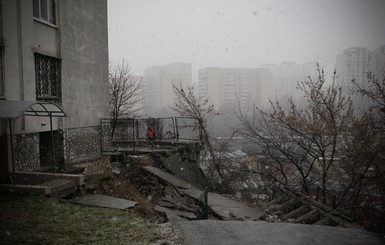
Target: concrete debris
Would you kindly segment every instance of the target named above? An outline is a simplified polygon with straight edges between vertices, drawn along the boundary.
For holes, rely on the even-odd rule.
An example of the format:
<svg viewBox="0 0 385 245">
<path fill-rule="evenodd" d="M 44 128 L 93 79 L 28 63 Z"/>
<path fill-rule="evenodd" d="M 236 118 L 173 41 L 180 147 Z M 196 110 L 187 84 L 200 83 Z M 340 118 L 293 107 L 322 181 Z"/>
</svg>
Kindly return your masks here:
<svg viewBox="0 0 385 245">
<path fill-rule="evenodd" d="M 122 163 L 120 162 L 112 162 L 111 165 L 112 169 L 112 173 L 115 174 L 120 174 L 121 172 Z"/>
<path fill-rule="evenodd" d="M 208 193 L 208 204 L 209 208 L 219 219 L 226 220 L 258 220 L 262 217 L 264 213 L 257 209 L 249 207 L 246 205 L 236 201 L 230 199 L 219 194 L 213 193 Z M 142 168 L 150 172 L 163 180 L 176 187 L 181 195 L 186 195 L 196 200 L 201 196 L 203 191 L 198 189 L 190 184 L 181 179 L 158 168 L 146 166 Z M 169 199 L 168 201 L 163 199 L 163 201 L 159 204 L 163 204 L 168 203 L 165 206 L 170 208 L 173 202 Z"/>
<path fill-rule="evenodd" d="M 165 180 L 171 184 L 175 186 L 180 188 L 189 189 L 191 186 L 192 185 L 171 174 L 161 170 L 161 169 L 155 167 L 147 166 L 143 166 L 142 168 L 161 178 Z"/>
</svg>

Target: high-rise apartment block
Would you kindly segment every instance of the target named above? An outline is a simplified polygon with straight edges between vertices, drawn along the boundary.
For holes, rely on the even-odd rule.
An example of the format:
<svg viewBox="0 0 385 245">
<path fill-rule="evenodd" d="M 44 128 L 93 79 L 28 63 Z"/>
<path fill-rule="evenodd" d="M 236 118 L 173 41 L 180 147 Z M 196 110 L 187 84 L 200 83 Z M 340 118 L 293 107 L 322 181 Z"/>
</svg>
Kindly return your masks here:
<svg viewBox="0 0 385 245">
<path fill-rule="evenodd" d="M 317 75 L 316 64 L 314 63 L 297 64 L 294 62 L 284 62 L 279 65 L 275 64 L 269 64 L 260 66 L 263 68 L 270 69 L 271 73 L 271 77 L 273 90 L 273 99 L 280 99 L 286 97 L 297 97 L 299 94 L 297 87 L 298 82 L 304 81 L 308 79 L 308 77 L 314 78 L 318 77 Z"/>
<path fill-rule="evenodd" d="M 352 92 L 352 81 L 353 79 L 361 86 L 365 87 L 366 75 L 370 68 L 369 63 L 371 53 L 368 49 L 360 47 L 352 47 L 345 50 L 342 54 L 337 56 L 336 67 L 337 74 L 339 78 L 338 81 L 344 86 L 345 92 L 349 93 Z"/>
<path fill-rule="evenodd" d="M 182 88 L 187 89 L 187 87 L 192 87 L 192 67 L 191 63 L 173 63 L 168 65 L 160 66 L 153 66 L 145 69 L 145 72 L 143 80 L 144 88 L 144 95 L 143 99 L 144 108 L 144 112 L 152 113 L 155 110 L 167 108 L 173 104 L 175 100 L 175 96 L 173 92 L 173 85 Z"/>
<path fill-rule="evenodd" d="M 260 107 L 266 106 L 271 93 L 270 80 L 270 73 L 268 69 L 254 68 L 256 69 L 236 68 L 221 68 L 212 67 L 199 70 L 199 74 L 198 93 L 200 97 L 208 98 L 217 110 L 223 107 L 238 109 L 238 105 L 244 112 L 252 108 L 254 104 Z"/>
<path fill-rule="evenodd" d="M 371 72 L 381 79 L 385 77 L 385 45 L 384 45 L 381 47 L 373 51 L 369 61 Z"/>
</svg>

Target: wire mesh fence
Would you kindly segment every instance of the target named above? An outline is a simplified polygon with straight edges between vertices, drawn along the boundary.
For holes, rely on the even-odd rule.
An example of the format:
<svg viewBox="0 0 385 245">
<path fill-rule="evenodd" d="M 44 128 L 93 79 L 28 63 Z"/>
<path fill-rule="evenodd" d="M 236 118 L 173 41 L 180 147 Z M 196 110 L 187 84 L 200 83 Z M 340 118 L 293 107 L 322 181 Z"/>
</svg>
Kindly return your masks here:
<svg viewBox="0 0 385 245">
<path fill-rule="evenodd" d="M 196 119 L 187 117 L 176 117 L 175 119 L 176 121 L 177 135 L 178 140 L 197 140 L 197 141 L 201 140 L 201 134 L 198 122 Z"/>
</svg>

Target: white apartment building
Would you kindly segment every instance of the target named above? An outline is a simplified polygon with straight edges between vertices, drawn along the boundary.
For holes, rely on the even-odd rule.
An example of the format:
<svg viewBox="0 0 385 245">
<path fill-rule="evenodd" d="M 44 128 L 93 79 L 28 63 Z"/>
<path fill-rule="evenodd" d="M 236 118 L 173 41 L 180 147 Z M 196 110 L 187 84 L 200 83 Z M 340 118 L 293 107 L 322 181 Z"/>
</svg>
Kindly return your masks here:
<svg viewBox="0 0 385 245">
<path fill-rule="evenodd" d="M 264 107 L 268 105 L 268 100 L 271 94 L 270 73 L 268 69 L 254 68 L 256 69 L 238 68 L 224 68 L 211 67 L 207 68 L 199 69 L 198 93 L 200 97 L 208 98 L 215 108 L 217 110 L 223 107 L 235 109 L 239 107 L 244 111 L 250 110 L 254 105 L 254 104 L 260 107 Z"/>
<path fill-rule="evenodd" d="M 297 83 L 303 81 L 308 80 L 308 76 L 313 78 L 317 78 L 318 76 L 316 68 L 316 63 L 297 64 L 294 62 L 284 62 L 278 65 L 276 64 L 270 64 L 262 65 L 261 68 L 269 69 L 271 73 L 271 77 L 273 94 L 273 98 L 278 100 L 282 98 L 292 96 L 293 98 L 297 97 L 300 93 L 297 89 Z"/>
<path fill-rule="evenodd" d="M 157 111 L 165 108 L 169 108 L 174 103 L 175 99 L 175 95 L 173 92 L 173 84 L 178 87 L 184 88 L 187 92 L 187 87 L 192 87 L 192 67 L 191 63 L 173 63 L 168 65 L 160 66 L 153 66 L 145 69 L 143 80 L 144 89 L 143 104 L 143 113 L 150 115 Z"/>
<path fill-rule="evenodd" d="M 368 49 L 360 47 L 352 47 L 345 50 L 341 55 L 337 55 L 336 62 L 336 68 L 337 74 L 339 78 L 338 81 L 343 84 L 344 89 L 346 93 L 351 93 L 353 88 L 352 80 L 355 79 L 357 83 L 364 88 L 366 84 L 366 74 L 370 69 L 369 62 L 371 55 L 370 51 Z"/>
<path fill-rule="evenodd" d="M 373 51 L 371 55 L 369 63 L 370 65 L 370 71 L 374 73 L 377 77 L 381 79 L 385 77 L 385 45 L 383 45 L 383 46 Z"/>
</svg>

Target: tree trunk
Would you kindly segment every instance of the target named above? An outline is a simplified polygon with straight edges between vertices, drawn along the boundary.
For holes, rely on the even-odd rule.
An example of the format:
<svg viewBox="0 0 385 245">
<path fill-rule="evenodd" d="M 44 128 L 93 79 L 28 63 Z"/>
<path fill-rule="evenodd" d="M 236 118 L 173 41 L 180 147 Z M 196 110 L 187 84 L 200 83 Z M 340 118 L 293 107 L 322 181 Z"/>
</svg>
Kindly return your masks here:
<svg viewBox="0 0 385 245">
<path fill-rule="evenodd" d="M 326 205 L 326 185 L 327 177 L 327 173 L 325 169 L 323 169 L 322 180 L 322 203 Z"/>
<path fill-rule="evenodd" d="M 224 180 L 224 178 L 221 171 L 218 161 L 211 143 L 207 132 L 205 127 L 200 123 L 200 128 L 202 129 L 204 140 L 207 145 L 209 151 L 212 158 L 213 163 L 215 168 L 218 173 L 218 174 L 222 181 Z"/>
</svg>

